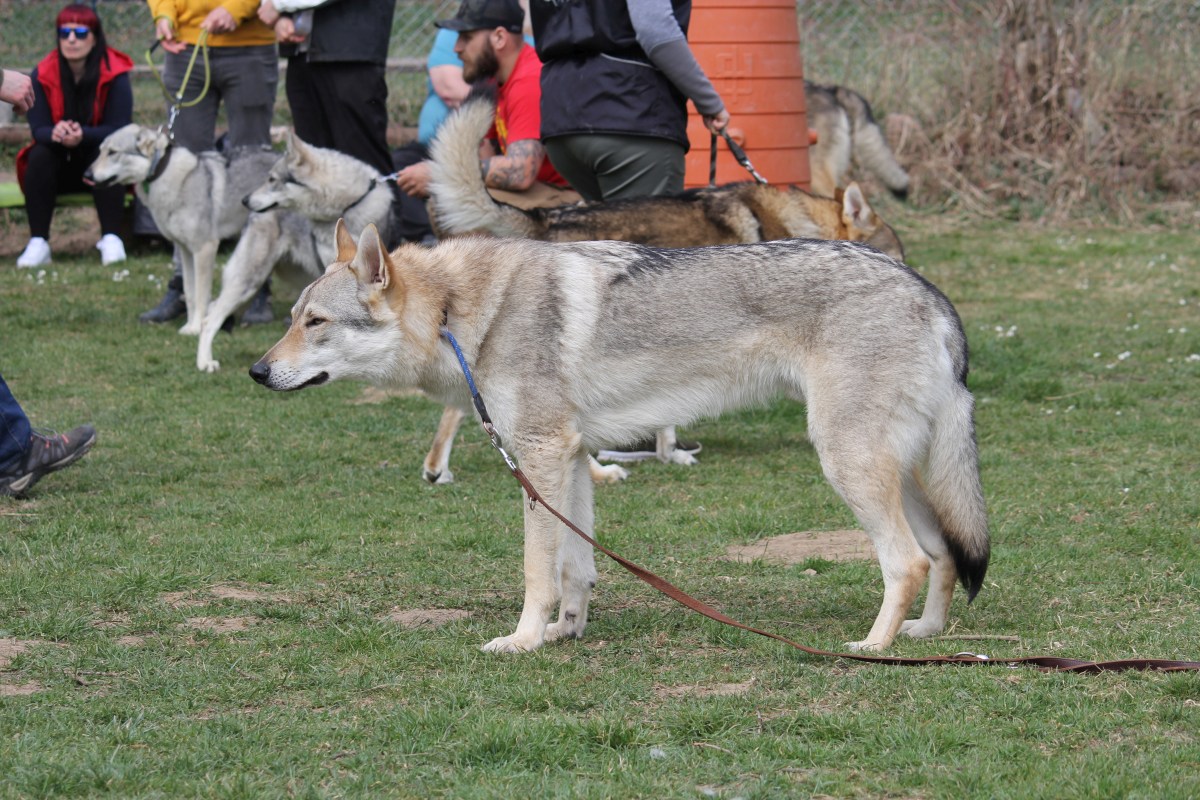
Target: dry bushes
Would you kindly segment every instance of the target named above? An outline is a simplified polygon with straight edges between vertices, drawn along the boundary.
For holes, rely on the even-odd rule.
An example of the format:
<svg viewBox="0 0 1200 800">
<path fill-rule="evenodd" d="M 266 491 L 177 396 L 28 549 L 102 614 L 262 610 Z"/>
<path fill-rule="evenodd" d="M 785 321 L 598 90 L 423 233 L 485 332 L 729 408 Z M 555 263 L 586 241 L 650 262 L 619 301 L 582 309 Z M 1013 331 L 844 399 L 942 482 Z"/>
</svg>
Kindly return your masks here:
<svg viewBox="0 0 1200 800">
<path fill-rule="evenodd" d="M 827 19 L 806 28 L 806 72 L 815 79 L 842 82 L 862 92 L 886 118 L 889 137 L 913 179 L 913 195 L 920 204 L 939 202 L 990 215 L 1044 216 L 1051 219 L 1098 214 L 1134 219 L 1153 207 L 1190 213 L 1191 198 L 1200 186 L 1200 81 L 1196 80 L 1200 7 L 1182 2 L 1062 2 L 1019 0 L 967 5 L 945 2 L 862 3 L 853 38 L 822 35 Z M 826 45 L 836 42 L 841 50 L 833 53 Z"/>
</svg>

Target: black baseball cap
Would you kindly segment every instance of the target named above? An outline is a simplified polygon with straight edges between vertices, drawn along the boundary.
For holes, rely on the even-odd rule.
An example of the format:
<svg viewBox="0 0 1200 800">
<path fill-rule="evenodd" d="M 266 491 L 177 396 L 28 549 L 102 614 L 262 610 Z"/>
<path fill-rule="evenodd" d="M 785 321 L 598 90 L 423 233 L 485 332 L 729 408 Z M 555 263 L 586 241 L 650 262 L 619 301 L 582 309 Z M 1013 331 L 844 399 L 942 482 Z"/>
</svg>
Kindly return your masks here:
<svg viewBox="0 0 1200 800">
<path fill-rule="evenodd" d="M 521 33 L 524 25 L 524 12 L 516 0 L 464 0 L 454 18 L 435 21 L 435 25 L 440 28 L 458 32 L 486 29 L 503 28 L 513 33 Z"/>
</svg>

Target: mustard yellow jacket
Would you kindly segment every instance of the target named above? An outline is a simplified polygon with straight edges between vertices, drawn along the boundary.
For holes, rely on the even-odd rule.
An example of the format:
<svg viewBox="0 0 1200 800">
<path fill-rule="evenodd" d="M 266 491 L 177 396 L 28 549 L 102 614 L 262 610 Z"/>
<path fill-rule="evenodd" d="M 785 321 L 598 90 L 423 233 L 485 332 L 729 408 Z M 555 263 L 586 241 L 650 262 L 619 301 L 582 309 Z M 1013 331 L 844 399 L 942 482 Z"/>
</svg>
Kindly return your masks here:
<svg viewBox="0 0 1200 800">
<path fill-rule="evenodd" d="M 271 44 L 275 42 L 274 32 L 257 18 L 258 0 L 225 0 L 221 2 L 214 0 L 147 0 L 151 12 L 155 20 L 163 16 L 173 22 L 176 38 L 193 45 L 197 43 L 201 32 L 200 25 L 208 14 L 217 7 L 224 7 L 239 24 L 233 32 L 209 35 L 207 42 L 210 47 L 223 47 Z"/>
</svg>

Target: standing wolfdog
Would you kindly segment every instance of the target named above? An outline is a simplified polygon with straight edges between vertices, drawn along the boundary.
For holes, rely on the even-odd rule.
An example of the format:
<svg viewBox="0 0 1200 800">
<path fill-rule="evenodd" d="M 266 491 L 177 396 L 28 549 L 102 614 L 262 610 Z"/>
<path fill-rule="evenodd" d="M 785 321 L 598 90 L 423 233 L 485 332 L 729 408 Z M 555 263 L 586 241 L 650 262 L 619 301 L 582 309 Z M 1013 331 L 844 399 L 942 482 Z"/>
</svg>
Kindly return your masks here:
<svg viewBox="0 0 1200 800">
<path fill-rule="evenodd" d="M 661 428 L 784 396 L 808 402 L 808 431 L 826 477 L 852 510 L 875 545 L 885 581 L 881 611 L 859 649 L 886 649 L 899 631 L 918 638 L 942 631 L 957 575 L 972 598 L 980 589 L 989 557 L 989 535 L 977 461 L 972 396 L 966 387 L 967 346 L 960 320 L 948 299 L 908 267 L 870 248 L 851 243 L 803 240 L 672 250 L 615 242 L 565 244 L 466 237 L 428 249 L 407 244 L 389 255 L 370 226 L 356 243 L 339 223 L 337 261 L 300 295 L 287 334 L 250 369 L 251 378 L 274 390 L 295 390 L 345 378 L 420 389 L 449 405 L 467 403 L 465 382 L 452 348 L 439 334 L 443 326 L 459 341 L 498 431 L 539 493 L 587 532 L 593 529 L 593 491 L 588 469 L 588 450 L 627 443 Z M 484 645 L 487 651 L 532 651 L 548 640 L 582 636 L 596 573 L 592 549 L 540 506 L 525 506 L 524 608 L 515 632 Z M 923 615 L 907 623 L 904 618 L 928 574 L 930 585 Z"/>
</svg>

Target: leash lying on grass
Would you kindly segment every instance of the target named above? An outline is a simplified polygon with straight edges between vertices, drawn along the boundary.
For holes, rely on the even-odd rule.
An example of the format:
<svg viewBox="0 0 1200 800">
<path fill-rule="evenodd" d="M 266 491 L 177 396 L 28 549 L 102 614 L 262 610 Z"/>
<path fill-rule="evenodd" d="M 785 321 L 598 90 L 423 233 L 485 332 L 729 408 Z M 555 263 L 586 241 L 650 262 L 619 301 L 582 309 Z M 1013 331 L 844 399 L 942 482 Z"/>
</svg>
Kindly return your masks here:
<svg viewBox="0 0 1200 800">
<path fill-rule="evenodd" d="M 531 509 L 538 503 L 577 535 L 641 580 L 682 605 L 715 621 L 778 641 L 810 655 L 897 666 L 918 666 L 940 664 L 1031 666 L 1047 671 L 1094 673 L 1132 670 L 1175 671 L 1200 671 L 1200 661 L 1156 659 L 1128 659 L 1100 662 L 1051 656 L 991 659 L 985 655 L 963 652 L 952 655 L 917 658 L 878 656 L 821 650 L 798 643 L 781 635 L 749 626 L 730 617 L 686 593 L 666 580 L 602 545 L 544 500 L 503 446 L 490 418 L 483 399 L 476 386 L 467 361 L 455 338 L 447 328 L 441 328 L 441 334 L 452 347 L 462 370 L 485 433 L 527 495 Z"/>
</svg>

